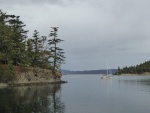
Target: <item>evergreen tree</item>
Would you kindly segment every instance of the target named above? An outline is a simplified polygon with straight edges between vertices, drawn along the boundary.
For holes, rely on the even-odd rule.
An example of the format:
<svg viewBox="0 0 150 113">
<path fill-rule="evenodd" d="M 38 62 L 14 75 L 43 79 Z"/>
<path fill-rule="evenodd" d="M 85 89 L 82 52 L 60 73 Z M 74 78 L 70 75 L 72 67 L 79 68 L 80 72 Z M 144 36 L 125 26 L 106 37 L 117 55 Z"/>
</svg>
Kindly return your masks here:
<svg viewBox="0 0 150 113">
<path fill-rule="evenodd" d="M 49 61 L 50 51 L 48 51 L 46 47 L 43 47 L 46 45 L 47 41 L 47 37 L 45 36 L 40 36 L 39 32 L 36 30 L 35 29 L 32 41 L 30 41 L 30 46 L 31 46 L 31 42 L 33 46 L 31 47 L 29 47 L 33 49 L 32 52 L 30 48 L 30 52 L 28 53 L 32 53 L 32 58 L 33 58 L 32 62 L 32 66 L 35 66 L 43 68 L 49 68 Z"/>
<path fill-rule="evenodd" d="M 118 68 L 118 73 L 115 74 L 144 74 L 146 72 L 150 72 L 150 61 L 147 61 L 145 62 L 135 66 L 126 67 L 122 68 L 123 69 Z"/>
<path fill-rule="evenodd" d="M 33 34 L 33 38 L 29 39 L 27 39 L 27 32 L 29 31 L 24 30 L 25 24 L 21 21 L 19 16 L 12 15 L 8 15 L 0 10 L 0 80 L 2 80 L 3 79 L 2 74 L 7 75 L 12 79 L 13 71 L 14 70 L 13 65 L 18 66 L 36 66 L 42 68 L 48 69 L 52 69 L 54 73 L 52 74 L 56 75 L 56 73 L 55 72 L 59 70 L 62 63 L 64 63 L 64 53 L 62 48 L 58 47 L 58 43 L 62 42 L 63 40 L 57 38 L 58 27 L 52 27 L 53 30 L 51 32 L 49 36 L 53 38 L 48 40 L 46 36 L 40 36 L 39 32 L 36 29 Z M 48 47 L 45 45 L 48 44 Z M 7 64 L 8 65 L 3 65 L 3 64 Z M 7 69 L 6 70 L 6 71 L 3 70 Z M 8 69 L 9 71 L 9 72 L 7 71 Z"/>
<path fill-rule="evenodd" d="M 38 63 L 39 59 L 39 53 L 40 55 L 39 47 L 39 43 L 40 37 L 39 39 L 40 35 L 39 32 L 36 30 L 35 29 L 33 36 L 33 49 L 34 53 L 33 58 L 32 66 L 38 66 L 39 62 Z"/>
<path fill-rule="evenodd" d="M 57 38 L 58 36 L 57 31 L 58 33 L 58 27 L 52 27 L 52 30 L 49 36 L 53 38 L 49 40 L 48 41 L 49 46 L 50 44 L 50 48 L 49 48 L 51 52 L 51 58 L 53 69 L 54 74 L 57 69 L 58 71 L 62 63 L 64 63 L 64 57 L 65 59 L 63 49 L 60 48 L 60 46 L 59 48 L 57 44 L 63 41 L 63 40 Z"/>
<path fill-rule="evenodd" d="M 26 31 L 22 28 L 25 26 L 22 21 L 19 20 L 19 16 L 11 15 L 7 15 L 7 14 L 0 11 L 0 29 L 1 27 L 0 34 L 0 40 L 1 46 L 0 44 L 1 54 L 1 62 L 4 63 L 12 62 L 13 64 L 18 65 L 24 63 L 26 62 L 23 62 L 25 58 L 25 44 L 27 36 L 26 35 L 28 31 Z"/>
<path fill-rule="evenodd" d="M 32 66 L 33 61 L 34 57 L 33 46 L 33 39 L 28 39 L 27 42 L 27 51 L 26 52 L 29 63 L 30 62 L 29 66 Z"/>
<path fill-rule="evenodd" d="M 26 53 L 26 44 L 27 32 L 29 31 L 26 31 L 22 28 L 25 27 L 24 23 L 18 19 L 21 17 L 12 15 L 11 17 L 13 17 L 13 18 L 9 20 L 10 27 L 12 28 L 12 32 L 13 32 L 11 37 L 13 41 L 14 45 L 12 49 L 12 55 L 13 53 L 12 57 L 14 65 L 21 65 L 28 64 Z"/>
<path fill-rule="evenodd" d="M 12 40 L 10 40 L 10 34 L 11 36 L 10 32 L 11 30 L 9 26 L 7 25 L 6 20 L 8 17 L 9 16 L 5 14 L 7 13 L 3 13 L 0 9 L 0 62 L 3 64 L 8 64 L 8 60 L 10 60 L 9 57 L 9 55 L 12 44 L 12 42 L 11 44 Z"/>
</svg>

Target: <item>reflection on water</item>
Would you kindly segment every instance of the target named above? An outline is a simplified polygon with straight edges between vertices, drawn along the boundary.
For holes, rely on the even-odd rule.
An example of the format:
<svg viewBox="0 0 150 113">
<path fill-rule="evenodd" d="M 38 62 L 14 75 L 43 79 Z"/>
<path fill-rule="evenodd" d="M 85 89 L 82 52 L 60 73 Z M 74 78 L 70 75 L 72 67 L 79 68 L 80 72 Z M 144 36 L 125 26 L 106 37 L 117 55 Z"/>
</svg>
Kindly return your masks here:
<svg viewBox="0 0 150 113">
<path fill-rule="evenodd" d="M 150 76 L 115 76 L 111 79 L 101 79 L 101 75 L 66 75 L 61 78 L 68 81 L 68 83 L 64 85 L 62 85 L 62 98 L 65 103 L 65 113 L 149 113 L 150 111 L 150 106 L 149 108 L 150 102 Z"/>
<path fill-rule="evenodd" d="M 27 86 L 11 87 L 4 89 L 0 89 L 0 113 L 64 113 L 65 107 L 64 103 L 61 102 L 61 93 L 60 95 L 61 86 L 60 84 L 57 84 L 53 85 L 45 85 L 39 86 L 41 85 L 35 86 Z"/>
<path fill-rule="evenodd" d="M 150 85 L 150 79 L 138 79 L 141 77 L 137 78 L 134 78 L 136 77 L 132 78 L 130 76 L 130 79 L 119 80 L 119 82 L 122 82 L 126 84 L 134 84 L 132 85 L 136 84 L 137 86 L 137 84 L 144 85 Z"/>
<path fill-rule="evenodd" d="M 127 85 L 131 87 L 139 87 L 137 88 L 143 91 L 150 92 L 150 76 L 132 76 L 134 77 L 130 76 L 128 77 L 120 77 L 119 81 L 118 79 L 119 84 L 123 84 Z"/>
<path fill-rule="evenodd" d="M 150 76 L 115 76 L 111 79 L 107 80 L 103 79 L 102 80 L 100 75 L 70 75 L 66 75 L 61 78 L 69 82 L 67 84 L 45 85 L 37 86 L 11 87 L 4 89 L 0 89 L 0 113 L 149 113 L 150 109 L 149 104 L 150 106 Z"/>
</svg>

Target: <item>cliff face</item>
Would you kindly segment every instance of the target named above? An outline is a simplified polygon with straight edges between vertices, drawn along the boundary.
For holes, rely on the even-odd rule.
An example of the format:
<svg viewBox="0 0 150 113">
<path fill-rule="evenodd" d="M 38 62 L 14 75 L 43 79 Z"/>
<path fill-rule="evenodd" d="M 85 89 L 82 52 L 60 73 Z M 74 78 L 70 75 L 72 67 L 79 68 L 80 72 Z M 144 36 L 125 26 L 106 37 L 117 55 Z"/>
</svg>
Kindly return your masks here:
<svg viewBox="0 0 150 113">
<path fill-rule="evenodd" d="M 36 66 L 36 68 L 30 67 L 23 68 L 19 67 L 16 67 L 15 72 L 15 77 L 12 83 L 11 81 L 10 83 L 18 84 L 22 84 L 35 83 L 51 83 L 60 81 L 60 79 L 62 75 L 61 73 L 56 72 L 55 75 L 53 74 L 51 70 L 37 68 Z"/>
</svg>

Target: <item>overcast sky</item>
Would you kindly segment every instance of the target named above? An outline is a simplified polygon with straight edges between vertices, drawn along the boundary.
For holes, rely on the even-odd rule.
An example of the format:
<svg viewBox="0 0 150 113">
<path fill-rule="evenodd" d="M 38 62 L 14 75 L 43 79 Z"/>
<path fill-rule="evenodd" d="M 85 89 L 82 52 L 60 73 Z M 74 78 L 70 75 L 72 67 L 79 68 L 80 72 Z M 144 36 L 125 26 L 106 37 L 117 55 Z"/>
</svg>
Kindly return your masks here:
<svg viewBox="0 0 150 113">
<path fill-rule="evenodd" d="M 65 40 L 60 46 L 64 49 L 66 58 L 66 64 L 62 65 L 62 69 L 77 70 L 88 70 L 105 69 L 107 64 L 111 68 L 115 68 L 127 66 L 136 65 L 144 62 L 150 60 L 150 0 L 0 0 L 0 9 L 8 14 L 14 14 L 17 16 L 21 16 L 20 19 L 27 25 L 25 29 L 29 30 L 28 36 L 31 37 L 35 29 L 39 31 L 41 35 L 46 35 L 47 37 L 50 32 L 50 27 L 54 26 L 59 27 L 58 38 Z"/>
</svg>

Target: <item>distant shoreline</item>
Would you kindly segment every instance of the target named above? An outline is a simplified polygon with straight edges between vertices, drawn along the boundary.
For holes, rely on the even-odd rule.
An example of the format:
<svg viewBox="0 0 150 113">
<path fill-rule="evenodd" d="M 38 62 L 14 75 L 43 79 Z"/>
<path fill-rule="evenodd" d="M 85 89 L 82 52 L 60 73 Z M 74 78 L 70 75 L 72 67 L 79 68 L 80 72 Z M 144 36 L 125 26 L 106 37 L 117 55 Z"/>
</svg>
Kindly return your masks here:
<svg viewBox="0 0 150 113">
<path fill-rule="evenodd" d="M 145 75 L 150 76 L 150 73 L 148 72 L 144 72 L 146 73 L 138 74 L 121 74 L 121 76 L 130 75 L 128 76 L 132 75 L 130 76 L 134 75 L 132 76 L 137 75 L 141 75 L 141 76 Z"/>
</svg>

